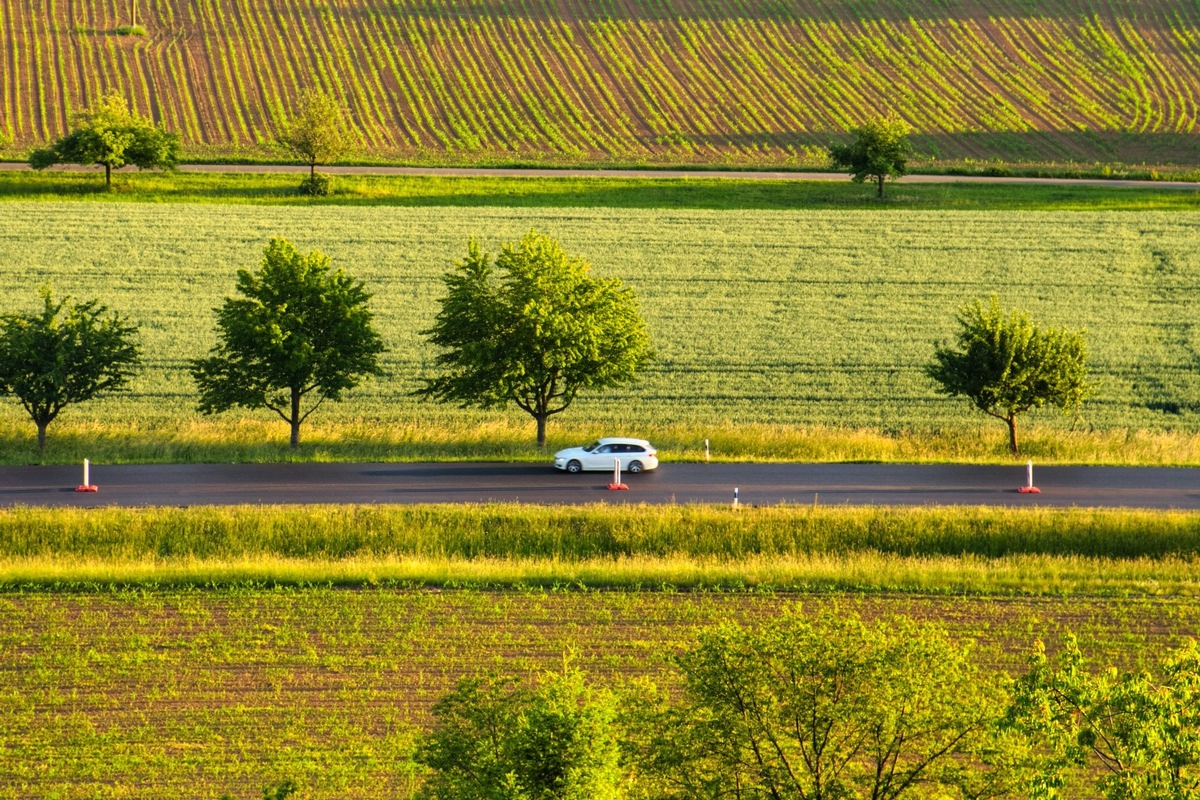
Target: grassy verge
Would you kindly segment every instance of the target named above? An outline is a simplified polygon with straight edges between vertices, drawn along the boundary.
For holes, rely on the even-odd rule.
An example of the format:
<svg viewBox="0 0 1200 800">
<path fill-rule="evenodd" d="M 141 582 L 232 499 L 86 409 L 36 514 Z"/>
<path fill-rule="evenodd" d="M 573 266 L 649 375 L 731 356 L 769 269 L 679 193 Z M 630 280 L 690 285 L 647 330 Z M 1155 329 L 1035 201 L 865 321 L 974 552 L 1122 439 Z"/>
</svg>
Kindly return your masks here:
<svg viewBox="0 0 1200 800">
<path fill-rule="evenodd" d="M 873 188 L 847 182 L 726 180 L 703 177 L 634 179 L 627 178 L 524 177 L 336 176 L 334 194 L 324 199 L 298 196 L 299 174 L 264 174 L 142 173 L 117 175 L 112 191 L 105 191 L 99 175 L 80 172 L 4 172 L 0 174 L 0 200 L 62 200 L 66 198 L 100 202 L 110 201 L 320 205 L 570 207 L 738 209 L 761 210 L 813 209 L 1098 210 L 1195 210 L 1200 208 L 1200 192 L 1152 187 L 979 184 L 891 184 L 883 201 L 875 199 Z"/>
<path fill-rule="evenodd" d="M 98 464 L 161 463 L 384 462 L 456 461 L 484 460 L 543 463 L 551 452 L 611 434 L 613 427 L 584 420 L 552 424 L 546 452 L 535 448 L 532 424 L 522 417 L 469 417 L 462 420 L 444 419 L 419 421 L 372 420 L 310 423 L 304 428 L 301 448 L 289 449 L 286 425 L 274 419 L 173 419 L 135 421 L 57 422 L 51 427 L 43 464 L 79 464 L 85 457 Z M 1200 466 L 1200 433 L 1176 430 L 1136 430 L 1080 431 L 1052 425 L 1032 425 L 1023 431 L 1020 459 L 1009 454 L 1005 428 L 981 419 L 978 424 L 895 431 L 868 428 L 740 423 L 647 424 L 637 430 L 652 440 L 666 462 L 703 461 L 705 439 L 710 441 L 709 459 L 718 462 L 770 462 L 1023 463 L 1028 456 L 1041 464 L 1152 466 Z M 0 464 L 17 465 L 39 462 L 32 422 L 0 418 Z"/>
<path fill-rule="evenodd" d="M 16 509 L 0 512 L 0 587 L 71 590 L 119 586 L 346 585 L 390 584 L 444 587 L 749 588 L 1039 594 L 1196 594 L 1200 586 L 1200 513 L 1097 510 L 907 509 L 778 507 L 737 511 L 707 507 L 529 507 L 512 505 L 434 506 L 412 507 L 261 507 L 173 509 Z"/>
</svg>

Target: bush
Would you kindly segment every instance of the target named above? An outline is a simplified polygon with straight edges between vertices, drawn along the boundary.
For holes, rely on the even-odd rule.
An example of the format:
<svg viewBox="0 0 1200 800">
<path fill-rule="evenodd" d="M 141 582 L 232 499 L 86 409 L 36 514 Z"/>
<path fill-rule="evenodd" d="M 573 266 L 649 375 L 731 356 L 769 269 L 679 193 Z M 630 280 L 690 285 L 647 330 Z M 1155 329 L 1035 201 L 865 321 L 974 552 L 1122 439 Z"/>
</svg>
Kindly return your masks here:
<svg viewBox="0 0 1200 800">
<path fill-rule="evenodd" d="M 145 28 L 141 25 L 136 24 L 134 25 L 122 25 L 117 27 L 115 31 L 117 35 L 126 36 L 145 36 L 147 32 Z"/>
<path fill-rule="evenodd" d="M 300 194 L 311 196 L 328 196 L 331 192 L 332 176 L 321 173 L 314 173 L 302 181 L 298 188 Z"/>
</svg>

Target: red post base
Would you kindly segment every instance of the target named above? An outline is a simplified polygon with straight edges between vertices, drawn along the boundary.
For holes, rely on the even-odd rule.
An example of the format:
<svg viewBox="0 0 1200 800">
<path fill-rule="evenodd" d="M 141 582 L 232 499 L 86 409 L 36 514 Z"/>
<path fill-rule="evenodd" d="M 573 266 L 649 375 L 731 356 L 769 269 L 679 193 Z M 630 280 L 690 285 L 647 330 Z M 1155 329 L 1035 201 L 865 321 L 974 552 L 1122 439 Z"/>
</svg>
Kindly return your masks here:
<svg viewBox="0 0 1200 800">
<path fill-rule="evenodd" d="M 621 483 L 610 483 L 607 487 L 609 491 L 624 490 L 628 490 L 629 487 L 625 484 Z"/>
<path fill-rule="evenodd" d="M 1018 489 L 1018 492 L 1024 494 L 1040 494 L 1040 488 L 1033 486 L 1023 486 Z"/>
<path fill-rule="evenodd" d="M 98 492 L 98 487 L 95 485 L 78 485 L 75 490 L 77 492 L 89 492 L 93 493 Z"/>
</svg>

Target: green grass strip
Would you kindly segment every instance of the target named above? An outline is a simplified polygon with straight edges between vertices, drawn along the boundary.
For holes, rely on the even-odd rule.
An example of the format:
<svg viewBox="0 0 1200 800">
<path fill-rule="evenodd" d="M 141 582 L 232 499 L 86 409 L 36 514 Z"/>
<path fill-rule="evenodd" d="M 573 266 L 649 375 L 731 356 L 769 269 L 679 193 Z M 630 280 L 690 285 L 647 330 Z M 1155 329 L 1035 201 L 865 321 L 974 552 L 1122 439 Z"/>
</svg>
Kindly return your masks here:
<svg viewBox="0 0 1200 800">
<path fill-rule="evenodd" d="M 1151 186 L 1059 185 L 949 183 L 939 184 L 899 183 L 889 185 L 884 199 L 875 199 L 873 187 L 844 182 L 734 180 L 697 176 L 684 178 L 391 176 L 335 175 L 333 195 L 321 199 L 298 195 L 299 174 L 132 173 L 115 176 L 113 191 L 105 191 L 101 175 L 83 172 L 4 172 L 0 174 L 0 200 L 76 200 L 96 202 L 203 203 L 274 205 L 385 205 L 419 207 L 498 207 L 683 208 L 725 210 L 853 209 L 907 210 L 920 209 L 988 210 L 1200 210 L 1200 192 Z"/>
<path fill-rule="evenodd" d="M 110 586 L 349 585 L 399 584 L 421 586 L 540 586 L 817 589 L 1050 594 L 1193 594 L 1200 585 L 1200 513 L 1116 510 L 1017 510 L 974 508 L 771 507 L 738 511 L 708 506 L 548 507 L 497 505 L 381 507 L 360 506 L 109 509 L 14 509 L 0 512 L 0 587 L 71 590 Z"/>
</svg>

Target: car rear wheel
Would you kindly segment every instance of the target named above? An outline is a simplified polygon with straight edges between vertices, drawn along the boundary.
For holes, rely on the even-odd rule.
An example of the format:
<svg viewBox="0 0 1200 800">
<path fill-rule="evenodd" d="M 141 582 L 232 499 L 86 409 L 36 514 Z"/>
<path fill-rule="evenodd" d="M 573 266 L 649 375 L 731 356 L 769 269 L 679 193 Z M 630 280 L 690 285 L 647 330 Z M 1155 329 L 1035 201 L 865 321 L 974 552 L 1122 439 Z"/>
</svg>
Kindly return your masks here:
<svg viewBox="0 0 1200 800">
<path fill-rule="evenodd" d="M 572 460 L 568 462 L 566 467 L 566 471 L 573 474 L 578 473 L 582 470 L 582 465 L 580 461 L 576 460 Z"/>
<path fill-rule="evenodd" d="M 643 464 L 639 461 L 632 461 L 627 468 L 630 473 L 640 473 L 643 469 Z"/>
</svg>

